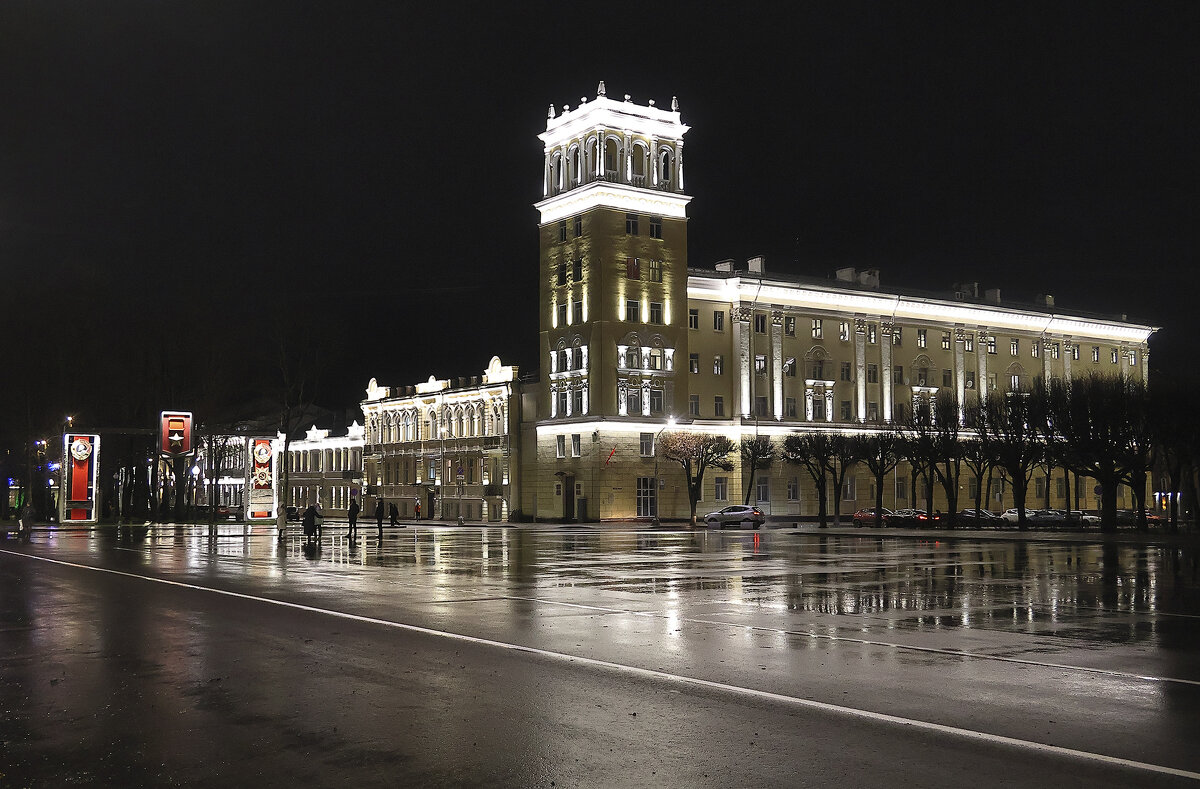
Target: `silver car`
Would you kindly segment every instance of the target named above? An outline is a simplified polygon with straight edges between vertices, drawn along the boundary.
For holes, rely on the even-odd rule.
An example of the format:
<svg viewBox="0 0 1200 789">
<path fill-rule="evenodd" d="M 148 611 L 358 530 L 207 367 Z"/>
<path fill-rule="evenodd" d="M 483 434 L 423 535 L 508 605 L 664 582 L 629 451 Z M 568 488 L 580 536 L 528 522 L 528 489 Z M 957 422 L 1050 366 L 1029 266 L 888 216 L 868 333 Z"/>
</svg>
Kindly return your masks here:
<svg viewBox="0 0 1200 789">
<path fill-rule="evenodd" d="M 758 507 L 739 505 L 731 505 L 720 510 L 709 513 L 703 516 L 703 520 L 707 526 L 722 528 L 728 525 L 738 527 L 745 522 L 749 522 L 756 527 L 762 525 L 765 521 L 764 513 Z"/>
</svg>

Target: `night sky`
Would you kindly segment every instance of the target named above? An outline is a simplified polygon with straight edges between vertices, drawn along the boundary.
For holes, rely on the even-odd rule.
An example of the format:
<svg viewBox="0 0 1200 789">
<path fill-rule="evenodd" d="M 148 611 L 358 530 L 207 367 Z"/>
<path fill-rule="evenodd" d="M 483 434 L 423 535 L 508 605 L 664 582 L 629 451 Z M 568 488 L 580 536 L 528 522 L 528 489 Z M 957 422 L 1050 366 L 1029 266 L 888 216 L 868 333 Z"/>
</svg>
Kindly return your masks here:
<svg viewBox="0 0 1200 789">
<path fill-rule="evenodd" d="M 0 446 L 7 446 L 73 412 L 84 426 L 128 422 L 168 407 L 274 397 L 280 330 L 323 346 L 319 399 L 328 406 L 353 408 L 371 376 L 385 385 L 480 373 L 492 355 L 536 371 L 537 225 L 546 107 L 578 104 L 603 78 L 610 96 L 680 103 L 684 123 L 691 266 L 765 254 L 769 271 L 826 276 L 839 266 L 879 267 L 885 286 L 944 290 L 957 281 L 977 281 L 1015 300 L 1051 292 L 1061 308 L 1116 313 L 1164 327 L 1152 348 L 1155 364 L 1194 365 L 1198 356 L 1185 336 L 1196 289 L 1200 4 L 781 3 L 774 7 L 638 4 L 522 5 L 384 2 L 10 2 L 0 5 L 0 322 L 3 332 Z"/>
</svg>

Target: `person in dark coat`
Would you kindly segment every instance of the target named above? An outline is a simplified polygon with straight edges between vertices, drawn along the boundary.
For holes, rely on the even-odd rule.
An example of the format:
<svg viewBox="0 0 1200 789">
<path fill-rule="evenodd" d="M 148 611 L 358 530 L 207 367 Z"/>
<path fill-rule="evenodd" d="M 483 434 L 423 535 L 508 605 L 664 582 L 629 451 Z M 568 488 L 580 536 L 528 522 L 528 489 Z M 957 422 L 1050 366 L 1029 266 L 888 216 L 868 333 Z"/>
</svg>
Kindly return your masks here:
<svg viewBox="0 0 1200 789">
<path fill-rule="evenodd" d="M 302 518 L 302 530 L 307 542 L 311 544 L 316 542 L 317 538 L 317 520 L 318 514 L 315 505 L 310 505 L 305 511 Z"/>
<path fill-rule="evenodd" d="M 389 512 L 390 524 L 394 529 L 398 524 L 399 512 L 395 503 L 391 503 L 389 507 Z"/>
<path fill-rule="evenodd" d="M 377 523 L 377 528 L 379 536 L 382 537 L 383 522 L 385 515 L 385 506 L 383 498 L 381 497 L 377 499 L 375 510 L 375 515 Z"/>
<path fill-rule="evenodd" d="M 352 496 L 348 510 L 348 518 L 349 522 L 348 535 L 351 540 L 357 537 L 357 518 L 360 511 L 360 508 L 356 498 Z"/>
</svg>

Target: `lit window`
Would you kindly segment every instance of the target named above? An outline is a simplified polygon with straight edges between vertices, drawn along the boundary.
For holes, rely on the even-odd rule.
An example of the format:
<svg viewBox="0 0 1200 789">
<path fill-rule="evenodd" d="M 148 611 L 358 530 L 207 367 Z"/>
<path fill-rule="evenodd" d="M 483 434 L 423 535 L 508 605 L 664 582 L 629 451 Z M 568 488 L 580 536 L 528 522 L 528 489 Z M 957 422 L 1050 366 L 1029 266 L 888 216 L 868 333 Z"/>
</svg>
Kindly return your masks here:
<svg viewBox="0 0 1200 789">
<path fill-rule="evenodd" d="M 784 317 L 784 331 L 787 336 L 795 336 L 796 324 L 795 317 Z"/>
<path fill-rule="evenodd" d="M 724 405 L 723 396 L 714 396 L 714 415 L 718 417 L 724 417 Z"/>
<path fill-rule="evenodd" d="M 974 349 L 974 339 L 971 334 L 967 334 L 964 340 L 964 350 L 971 353 Z"/>
<path fill-rule="evenodd" d="M 917 347 L 922 348 L 927 347 L 927 329 L 917 329 Z"/>
<path fill-rule="evenodd" d="M 698 330 L 699 322 L 698 313 L 698 309 L 689 309 L 688 318 L 688 326 L 690 330 Z"/>
<path fill-rule="evenodd" d="M 1017 356 L 1019 353 L 1019 339 L 1012 339 L 1010 342 L 1010 351 L 1012 356 Z"/>
<path fill-rule="evenodd" d="M 626 218 L 626 234 L 635 236 L 639 235 L 639 216 L 635 213 L 627 213 Z"/>
<path fill-rule="evenodd" d="M 723 476 L 714 477 L 714 499 L 717 501 L 724 501 L 728 500 L 728 478 Z"/>
<path fill-rule="evenodd" d="M 1012 374 L 1010 377 L 1010 391 L 1015 391 L 1019 390 L 1020 386 L 1020 378 L 1019 374 Z"/>
<path fill-rule="evenodd" d="M 640 280 L 640 262 L 638 258 L 626 258 L 626 275 L 627 279 L 636 280 Z"/>
<path fill-rule="evenodd" d="M 692 416 L 699 416 L 700 409 L 699 396 L 698 394 L 691 394 L 689 397 L 689 414 Z"/>
<path fill-rule="evenodd" d="M 754 314 L 754 328 L 756 333 L 766 333 L 766 326 L 767 316 L 764 314 Z"/>
<path fill-rule="evenodd" d="M 1040 357 L 1040 351 L 1041 343 L 1035 340 L 1035 341 L 1031 343 L 1031 355 L 1034 359 Z"/>
<path fill-rule="evenodd" d="M 647 457 L 654 455 L 654 433 L 643 432 L 645 433 L 640 433 L 640 456 Z"/>
<path fill-rule="evenodd" d="M 571 453 L 572 457 L 581 457 L 581 438 L 580 434 L 571 434 Z"/>
<path fill-rule="evenodd" d="M 994 335 L 987 335 L 987 353 L 993 355 L 997 354 L 996 345 L 996 339 Z"/>
<path fill-rule="evenodd" d="M 653 348 L 649 351 L 648 358 L 648 365 L 650 370 L 659 370 L 663 369 L 663 359 L 664 357 L 662 348 Z"/>
<path fill-rule="evenodd" d="M 663 324 L 663 306 L 661 303 L 651 302 L 649 306 L 649 322 L 655 324 Z"/>
<path fill-rule="evenodd" d="M 714 311 L 713 320 L 713 327 L 715 331 L 724 332 L 724 322 L 725 314 L 723 310 Z"/>
<path fill-rule="evenodd" d="M 720 355 L 715 355 L 713 365 L 713 371 L 715 375 L 723 375 L 723 357 Z"/>
<path fill-rule="evenodd" d="M 556 438 L 556 455 L 559 459 L 565 457 L 565 435 L 558 435 Z"/>
<path fill-rule="evenodd" d="M 1128 358 L 1129 366 L 1137 366 L 1137 352 L 1130 350 Z"/>
<path fill-rule="evenodd" d="M 873 323 L 869 323 L 867 329 L 867 340 L 869 344 L 877 344 L 877 326 Z"/>
<path fill-rule="evenodd" d="M 1118 350 L 1114 348 L 1111 352 L 1111 363 L 1115 365 L 1119 363 L 1119 354 Z"/>
<path fill-rule="evenodd" d="M 1074 361 L 1078 361 L 1080 358 L 1080 346 L 1074 343 L 1069 345 L 1071 357 Z"/>
<path fill-rule="evenodd" d="M 822 320 L 813 318 L 811 326 L 812 337 L 815 339 L 821 339 L 823 334 Z"/>
<path fill-rule="evenodd" d="M 662 218 L 653 216 L 649 218 L 649 234 L 652 239 L 662 239 Z"/>
<path fill-rule="evenodd" d="M 795 377 L 797 365 L 795 357 L 789 357 L 784 364 L 785 374 L 788 377 Z"/>
<path fill-rule="evenodd" d="M 849 324 L 845 321 L 841 321 L 839 327 L 839 339 L 842 341 L 849 341 Z"/>
<path fill-rule="evenodd" d="M 639 322 L 639 303 L 635 300 L 627 300 L 626 307 L 626 311 L 625 320 L 631 322 Z"/>
<path fill-rule="evenodd" d="M 902 346 L 902 327 L 898 326 L 894 326 L 892 332 L 892 344 L 895 346 Z"/>
<path fill-rule="evenodd" d="M 1091 354 L 1092 362 L 1095 363 L 1099 363 L 1100 359 L 1100 346 L 1093 346 Z"/>
<path fill-rule="evenodd" d="M 754 364 L 755 374 L 766 374 L 766 359 L 765 355 L 757 354 L 754 359 Z"/>
<path fill-rule="evenodd" d="M 699 373 L 699 354 L 693 353 L 689 355 L 689 373 Z"/>
<path fill-rule="evenodd" d="M 942 350 L 950 350 L 952 340 L 950 332 L 943 332 L 942 337 L 941 344 Z"/>
<path fill-rule="evenodd" d="M 648 279 L 652 282 L 663 282 L 662 262 L 655 260 L 648 261 Z"/>
<path fill-rule="evenodd" d="M 1053 343 L 1050 347 L 1051 354 L 1051 358 L 1056 360 L 1060 358 L 1060 343 Z"/>
</svg>

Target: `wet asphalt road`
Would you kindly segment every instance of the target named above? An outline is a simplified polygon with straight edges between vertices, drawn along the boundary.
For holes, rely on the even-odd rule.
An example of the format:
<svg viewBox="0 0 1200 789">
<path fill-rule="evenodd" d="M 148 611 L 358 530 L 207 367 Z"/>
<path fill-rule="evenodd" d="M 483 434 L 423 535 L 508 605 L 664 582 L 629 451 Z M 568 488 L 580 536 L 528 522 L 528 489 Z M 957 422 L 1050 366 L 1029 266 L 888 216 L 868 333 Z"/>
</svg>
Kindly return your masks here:
<svg viewBox="0 0 1200 789">
<path fill-rule="evenodd" d="M 548 528 L 421 528 L 388 530 L 381 545 L 370 528 L 355 545 L 328 528 L 318 559 L 307 558 L 295 537 L 279 546 L 271 529 L 242 538 L 239 526 L 212 542 L 192 527 L 157 527 L 144 539 L 122 542 L 95 532 L 36 532 L 31 543 L 0 543 L 0 786 L 700 786 L 1195 786 L 1200 777 L 1200 552 L 1196 547 L 901 537 L 878 532 L 820 535 L 811 531 L 685 532 Z"/>
</svg>

